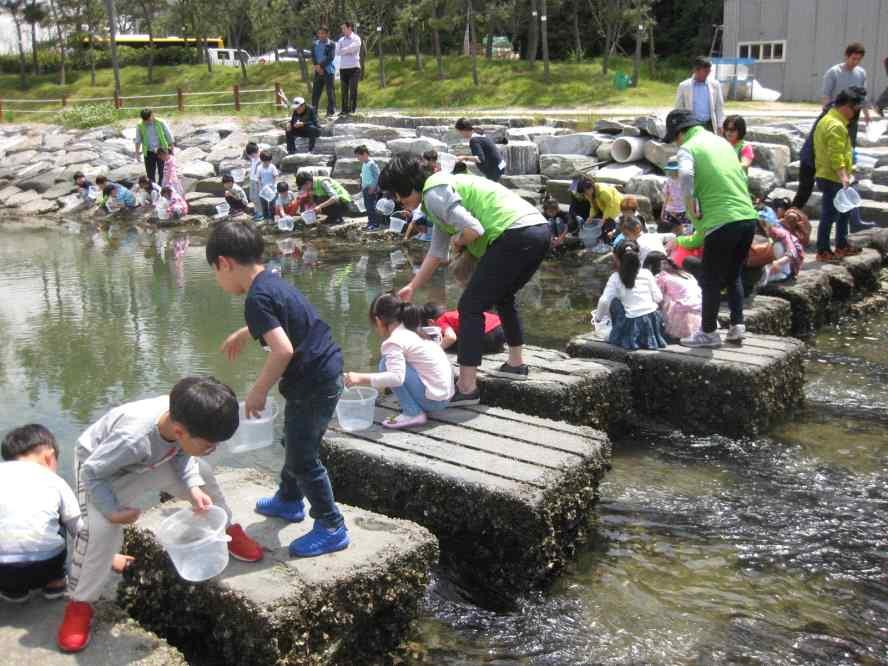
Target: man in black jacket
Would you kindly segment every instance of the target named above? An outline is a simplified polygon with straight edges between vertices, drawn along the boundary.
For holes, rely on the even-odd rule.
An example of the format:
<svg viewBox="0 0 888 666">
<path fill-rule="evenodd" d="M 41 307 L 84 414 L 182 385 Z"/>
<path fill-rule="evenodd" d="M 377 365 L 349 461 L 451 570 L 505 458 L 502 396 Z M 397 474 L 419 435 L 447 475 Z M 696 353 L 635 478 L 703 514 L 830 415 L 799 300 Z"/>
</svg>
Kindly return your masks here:
<svg viewBox="0 0 888 666">
<path fill-rule="evenodd" d="M 309 152 L 313 151 L 317 137 L 320 136 L 321 131 L 319 126 L 316 112 L 314 107 L 307 104 L 303 97 L 294 97 L 292 103 L 292 115 L 286 131 L 286 138 L 288 155 L 296 152 L 295 141 L 297 137 L 309 139 Z"/>
<path fill-rule="evenodd" d="M 313 43 L 312 56 L 314 67 L 314 76 L 312 96 L 312 106 L 317 110 L 320 101 L 322 90 L 326 88 L 327 100 L 327 116 L 329 117 L 335 114 L 335 93 L 334 88 L 335 68 L 333 63 L 335 56 L 335 42 L 329 39 L 329 32 L 327 26 L 320 26 L 317 32 L 317 40 Z"/>
</svg>

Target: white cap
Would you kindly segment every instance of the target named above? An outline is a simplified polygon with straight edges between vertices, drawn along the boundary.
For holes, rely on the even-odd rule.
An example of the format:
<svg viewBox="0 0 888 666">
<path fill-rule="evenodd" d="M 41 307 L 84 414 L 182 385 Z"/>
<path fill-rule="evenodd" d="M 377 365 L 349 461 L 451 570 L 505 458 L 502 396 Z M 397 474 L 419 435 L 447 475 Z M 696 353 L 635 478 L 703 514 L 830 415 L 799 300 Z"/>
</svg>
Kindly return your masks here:
<svg viewBox="0 0 888 666">
<path fill-rule="evenodd" d="M 305 103 L 305 99 L 302 97 L 297 96 L 292 99 L 292 107 L 293 109 L 297 108 Z"/>
</svg>

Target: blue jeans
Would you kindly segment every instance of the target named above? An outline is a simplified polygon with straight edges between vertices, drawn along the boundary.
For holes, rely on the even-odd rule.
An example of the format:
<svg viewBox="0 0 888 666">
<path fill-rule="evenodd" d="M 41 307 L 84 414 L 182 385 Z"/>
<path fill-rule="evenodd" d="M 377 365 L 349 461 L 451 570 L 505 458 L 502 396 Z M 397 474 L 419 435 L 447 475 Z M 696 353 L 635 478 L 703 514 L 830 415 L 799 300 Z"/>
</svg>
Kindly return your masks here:
<svg viewBox="0 0 888 666">
<path fill-rule="evenodd" d="M 380 198 L 380 194 L 378 190 L 374 192 L 370 192 L 369 188 L 364 188 L 362 191 L 363 199 L 368 219 L 368 225 L 381 225 L 380 216 L 376 209 L 376 204 Z"/>
<path fill-rule="evenodd" d="M 428 399 L 425 394 L 426 388 L 415 369 L 408 364 L 406 368 L 405 382 L 400 386 L 391 389 L 399 401 L 403 413 L 407 416 L 416 416 L 423 412 L 434 412 L 446 409 L 449 404 L 448 400 L 437 401 Z M 379 372 L 386 371 L 385 359 L 381 359 L 379 365 Z"/>
<path fill-rule="evenodd" d="M 821 207 L 821 216 L 817 234 L 817 252 L 830 252 L 830 239 L 833 223 L 836 223 L 836 249 L 847 247 L 847 241 L 850 213 L 839 213 L 834 206 L 834 199 L 836 195 L 842 188 L 841 183 L 817 177 L 816 183 L 822 194 Z"/>
<path fill-rule="evenodd" d="M 285 460 L 281 475 L 279 494 L 285 500 L 294 501 L 306 498 L 310 504 L 310 516 L 324 527 L 335 529 L 344 525 L 344 519 L 336 505 L 330 480 L 326 468 L 320 463 L 319 452 L 322 438 L 333 415 L 343 388 L 341 376 L 313 385 L 306 384 L 304 390 L 292 391 L 286 400 L 285 413 L 285 433 L 281 443 L 285 449 Z"/>
</svg>

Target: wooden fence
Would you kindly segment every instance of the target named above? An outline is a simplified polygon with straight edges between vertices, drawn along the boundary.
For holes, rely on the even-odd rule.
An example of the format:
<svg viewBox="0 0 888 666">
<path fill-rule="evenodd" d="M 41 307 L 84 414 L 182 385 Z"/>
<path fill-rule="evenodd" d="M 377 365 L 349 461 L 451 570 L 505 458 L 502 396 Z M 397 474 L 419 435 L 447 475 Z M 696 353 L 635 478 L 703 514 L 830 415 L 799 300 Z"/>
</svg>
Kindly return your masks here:
<svg viewBox="0 0 888 666">
<path fill-rule="evenodd" d="M 144 107 L 128 105 L 138 100 L 157 100 L 175 102 L 167 104 L 151 105 L 152 110 L 163 110 L 174 109 L 180 112 L 191 110 L 230 107 L 238 113 L 243 107 L 256 106 L 274 106 L 279 109 L 289 103 L 279 83 L 275 83 L 273 88 L 243 89 L 237 84 L 233 85 L 231 90 L 194 92 L 177 88 L 176 92 L 144 95 L 124 96 L 116 94 L 108 97 L 74 98 L 64 95 L 59 98 L 36 99 L 16 98 L 0 98 L 0 122 L 7 111 L 16 114 L 33 114 L 56 113 L 60 110 L 71 106 L 109 102 L 117 109 L 124 111 L 140 110 Z M 230 101 L 199 103 L 191 103 L 191 98 L 205 98 L 214 96 L 230 96 Z M 28 105 L 52 106 L 52 108 L 19 108 Z M 271 93 L 270 99 L 255 99 L 253 95 L 267 95 Z"/>
</svg>

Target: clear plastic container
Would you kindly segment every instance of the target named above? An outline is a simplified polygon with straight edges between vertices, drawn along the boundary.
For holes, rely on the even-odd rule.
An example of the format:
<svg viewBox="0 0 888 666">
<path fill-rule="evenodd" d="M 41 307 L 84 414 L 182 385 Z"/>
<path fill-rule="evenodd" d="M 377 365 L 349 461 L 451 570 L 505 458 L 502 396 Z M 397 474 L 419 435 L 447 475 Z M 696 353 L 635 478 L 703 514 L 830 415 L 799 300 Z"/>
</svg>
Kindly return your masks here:
<svg viewBox="0 0 888 666">
<path fill-rule="evenodd" d="M 398 233 L 402 233 L 407 223 L 405 220 L 397 216 L 391 216 L 389 219 L 389 230 Z"/>
<path fill-rule="evenodd" d="M 862 201 L 858 192 L 850 187 L 841 189 L 837 192 L 834 198 L 834 207 L 841 213 L 845 213 L 860 206 Z"/>
<path fill-rule="evenodd" d="M 395 210 L 395 203 L 392 199 L 386 198 L 380 198 L 377 202 L 376 207 L 376 211 L 382 215 L 387 217 L 392 215 Z"/>
<path fill-rule="evenodd" d="M 888 120 L 871 120 L 866 126 L 865 131 L 865 135 L 868 141 L 875 143 L 878 141 L 888 128 Z"/>
<path fill-rule="evenodd" d="M 268 400 L 260 418 L 246 418 L 244 402 L 239 403 L 240 425 L 227 446 L 228 453 L 241 453 L 271 446 L 274 442 L 274 421 L 278 413 L 277 404 L 272 400 Z"/>
<path fill-rule="evenodd" d="M 213 506 L 204 512 L 196 512 L 190 507 L 184 508 L 162 521 L 156 536 L 169 555 L 178 573 L 183 579 L 194 582 L 204 581 L 219 575 L 227 566 L 229 559 L 228 543 L 230 539 L 225 532 L 227 520 L 226 512 L 218 506 Z"/>
<path fill-rule="evenodd" d="M 244 181 L 245 175 L 245 169 L 241 168 L 236 168 L 231 170 L 230 174 L 236 183 L 240 183 Z"/>
<path fill-rule="evenodd" d="M 270 185 L 266 185 L 260 190 L 259 195 L 261 198 L 268 202 L 272 202 L 276 198 L 277 194 L 275 188 Z"/>
<path fill-rule="evenodd" d="M 277 228 L 281 231 L 292 231 L 295 226 L 295 219 L 291 216 L 284 215 L 276 219 Z"/>
<path fill-rule="evenodd" d="M 342 429 L 351 432 L 369 429 L 372 425 L 375 412 L 375 405 L 378 394 L 377 390 L 371 387 L 353 387 L 344 390 L 336 407 L 337 418 Z"/>
<path fill-rule="evenodd" d="M 455 155 L 448 153 L 442 153 L 444 152 L 438 154 L 438 165 L 443 173 L 452 173 L 457 161 Z"/>
<path fill-rule="evenodd" d="M 314 209 L 309 209 L 302 212 L 301 216 L 304 224 L 309 225 L 315 224 L 317 221 L 317 214 Z"/>
<path fill-rule="evenodd" d="M 229 215 L 230 209 L 230 205 L 226 202 L 224 202 L 215 206 L 217 217 L 225 217 Z"/>
</svg>

